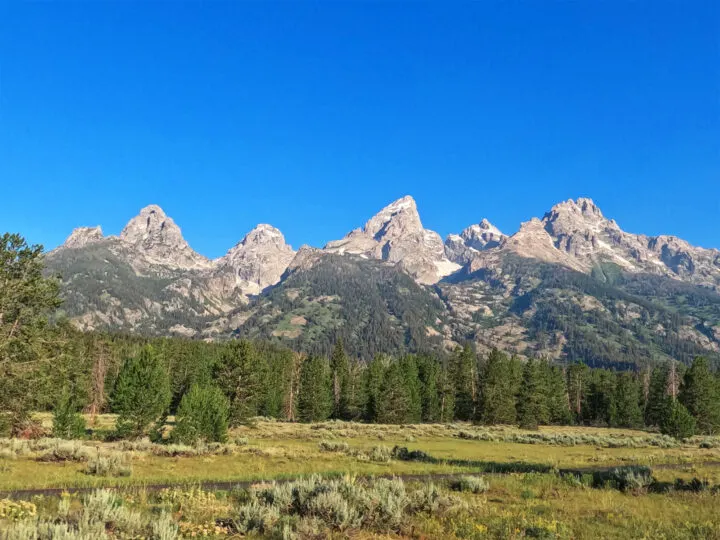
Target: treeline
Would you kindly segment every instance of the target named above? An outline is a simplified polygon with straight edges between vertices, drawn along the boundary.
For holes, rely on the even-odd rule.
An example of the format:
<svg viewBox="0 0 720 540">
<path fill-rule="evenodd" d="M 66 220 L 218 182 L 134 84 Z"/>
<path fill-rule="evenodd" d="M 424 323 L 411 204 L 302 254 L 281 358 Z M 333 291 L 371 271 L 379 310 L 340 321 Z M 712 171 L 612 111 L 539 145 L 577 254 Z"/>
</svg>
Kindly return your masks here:
<svg viewBox="0 0 720 540">
<path fill-rule="evenodd" d="M 200 437 L 210 440 L 222 439 L 228 427 L 258 416 L 304 422 L 334 419 L 387 423 L 471 421 L 486 424 L 516 424 L 531 429 L 544 424 L 582 424 L 632 428 L 650 426 L 679 437 L 720 431 L 720 380 L 705 358 L 697 357 L 688 369 L 676 362 L 639 372 L 593 369 L 582 363 L 561 366 L 542 360 L 523 361 L 497 350 L 478 356 L 468 344 L 449 355 L 412 354 L 396 356 L 378 355 L 368 363 L 353 360 L 346 352 L 342 341 L 338 339 L 330 355 L 305 355 L 261 341 L 235 340 L 217 344 L 177 338 L 149 339 L 130 336 L 80 333 L 66 323 L 48 324 L 48 317 L 60 305 L 57 282 L 42 276 L 41 250 L 16 235 L 5 235 L 0 240 L 0 431 L 31 436 L 35 427 L 30 418 L 31 411 L 54 410 L 57 434 L 69 436 L 82 430 L 79 411 L 95 415 L 105 412 L 119 413 L 117 436 L 137 436 L 163 424 L 165 416 L 176 415 L 176 436 L 189 440 Z"/>
</svg>

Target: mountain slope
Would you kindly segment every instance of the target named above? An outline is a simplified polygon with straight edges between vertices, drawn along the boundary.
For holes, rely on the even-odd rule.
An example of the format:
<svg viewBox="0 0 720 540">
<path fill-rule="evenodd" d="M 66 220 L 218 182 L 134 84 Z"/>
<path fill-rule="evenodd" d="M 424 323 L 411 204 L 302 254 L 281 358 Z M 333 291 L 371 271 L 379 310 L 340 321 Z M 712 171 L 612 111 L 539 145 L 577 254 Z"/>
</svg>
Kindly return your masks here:
<svg viewBox="0 0 720 540">
<path fill-rule="evenodd" d="M 395 353 L 410 350 L 441 349 L 443 344 L 443 334 L 449 334 L 444 305 L 433 291 L 419 285 L 406 274 L 392 265 L 355 256 L 343 256 L 304 248 L 298 254 L 299 259 L 279 284 L 257 299 L 250 316 L 237 330 L 238 335 L 283 340 L 300 350 L 328 354 L 339 336 L 354 354 L 368 359 L 378 352 Z"/>
</svg>

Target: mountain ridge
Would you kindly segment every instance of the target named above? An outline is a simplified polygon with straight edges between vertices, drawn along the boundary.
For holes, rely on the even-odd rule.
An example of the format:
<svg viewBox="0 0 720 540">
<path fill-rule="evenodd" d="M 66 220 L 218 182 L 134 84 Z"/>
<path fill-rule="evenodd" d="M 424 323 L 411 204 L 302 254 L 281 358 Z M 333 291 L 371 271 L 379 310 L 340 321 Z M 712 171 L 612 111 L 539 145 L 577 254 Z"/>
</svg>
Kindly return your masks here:
<svg viewBox="0 0 720 540">
<path fill-rule="evenodd" d="M 49 270 L 62 276 L 67 315 L 80 327 L 89 330 L 101 328 L 212 339 L 238 334 L 293 341 L 310 351 L 324 351 L 333 337 L 342 336 L 366 354 L 383 342 L 391 349 L 426 347 L 450 349 L 470 339 L 479 349 L 501 344 L 517 354 L 573 359 L 583 350 L 599 365 L 633 359 L 629 351 L 638 351 L 637 358 L 665 358 L 704 350 L 716 355 L 720 349 L 720 251 L 696 247 L 677 237 L 636 235 L 624 231 L 589 198 L 561 201 L 544 214 L 523 223 L 515 233 L 506 235 L 485 218 L 444 240 L 436 232 L 424 228 L 414 198 L 407 196 L 388 204 L 358 228 L 320 248 L 302 246 L 295 252 L 278 229 L 268 224 L 258 224 L 222 256 L 211 260 L 195 252 L 184 239 L 178 225 L 155 204 L 142 209 L 117 236 L 104 236 L 100 227 L 81 227 L 73 231 L 64 244 L 45 255 Z M 408 287 L 407 275 L 418 286 Z M 355 326 L 362 339 L 345 324 Z M 372 331 L 383 339 L 370 338 Z"/>
</svg>

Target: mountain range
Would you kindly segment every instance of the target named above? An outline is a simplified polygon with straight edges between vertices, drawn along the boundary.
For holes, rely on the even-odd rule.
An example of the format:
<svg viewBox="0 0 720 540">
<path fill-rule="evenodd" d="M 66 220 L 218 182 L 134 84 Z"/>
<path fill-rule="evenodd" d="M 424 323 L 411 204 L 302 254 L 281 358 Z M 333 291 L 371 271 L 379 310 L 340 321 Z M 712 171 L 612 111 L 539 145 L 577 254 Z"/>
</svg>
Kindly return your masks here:
<svg viewBox="0 0 720 540">
<path fill-rule="evenodd" d="M 355 354 L 366 358 L 376 353 L 428 349 L 447 350 L 470 340 L 481 350 L 497 346 L 523 356 L 544 356 L 571 361 L 582 360 L 595 365 L 630 364 L 658 361 L 671 357 L 686 361 L 696 354 L 718 355 L 720 348 L 720 250 L 696 247 L 674 236 L 648 236 L 625 232 L 588 198 L 560 202 L 541 217 L 524 222 L 516 233 L 507 236 L 485 219 L 443 239 L 435 232 L 424 228 L 414 199 L 408 195 L 388 205 L 360 227 L 320 249 L 303 246 L 295 252 L 279 230 L 260 223 L 223 256 L 212 261 L 195 252 L 184 239 L 179 226 L 156 205 L 147 206 L 116 236 L 104 236 L 100 227 L 75 228 L 63 245 L 46 254 L 47 268 L 62 278 L 65 314 L 82 330 L 104 329 L 210 339 L 236 335 L 279 340 L 311 352 L 326 352 L 337 337 L 343 337 Z"/>
</svg>

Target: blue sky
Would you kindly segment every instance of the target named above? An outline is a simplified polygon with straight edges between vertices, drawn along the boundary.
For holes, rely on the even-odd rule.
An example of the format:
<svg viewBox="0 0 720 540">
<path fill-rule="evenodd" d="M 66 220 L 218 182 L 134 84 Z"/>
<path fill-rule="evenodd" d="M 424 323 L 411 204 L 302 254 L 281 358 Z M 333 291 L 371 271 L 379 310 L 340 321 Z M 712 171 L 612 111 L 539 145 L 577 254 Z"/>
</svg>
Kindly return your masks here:
<svg viewBox="0 0 720 540">
<path fill-rule="evenodd" d="M 203 2 L 0 2 L 0 184 L 3 196 L 0 231 L 16 231 L 49 248 L 59 245 L 74 226 L 100 224 L 113 235 L 143 206 L 155 202 L 177 221 L 191 245 L 206 256 L 220 256 L 259 221 L 277 225 L 293 245 L 322 245 L 361 224 L 384 205 L 408 193 L 416 198 L 424 224 L 446 236 L 486 217 L 508 233 L 563 199 L 590 196 L 628 232 L 675 234 L 706 247 L 720 247 L 720 9 L 717 2 L 616 1 L 596 2 L 295 2 L 287 3 Z"/>
</svg>

